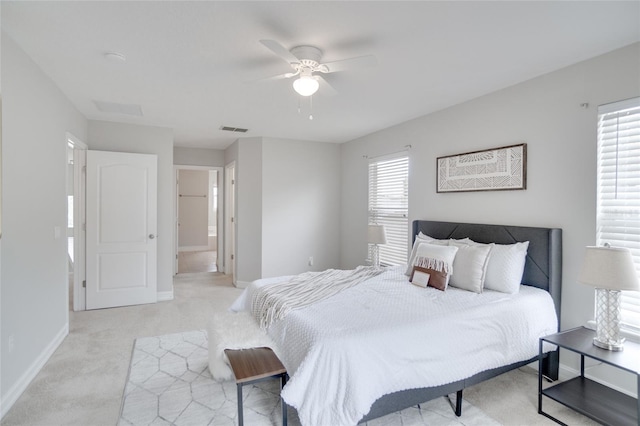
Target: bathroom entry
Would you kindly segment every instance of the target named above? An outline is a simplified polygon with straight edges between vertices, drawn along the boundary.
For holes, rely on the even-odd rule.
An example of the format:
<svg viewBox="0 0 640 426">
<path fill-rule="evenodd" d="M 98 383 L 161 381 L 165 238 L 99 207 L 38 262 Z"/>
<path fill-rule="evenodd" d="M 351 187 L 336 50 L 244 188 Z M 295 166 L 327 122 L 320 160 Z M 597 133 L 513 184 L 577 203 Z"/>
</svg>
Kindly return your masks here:
<svg viewBox="0 0 640 426">
<path fill-rule="evenodd" d="M 219 270 L 218 261 L 219 257 L 218 242 L 219 237 L 218 216 L 219 207 L 218 202 L 219 170 L 180 168 L 177 171 L 177 273 L 198 272 L 215 272 Z"/>
</svg>

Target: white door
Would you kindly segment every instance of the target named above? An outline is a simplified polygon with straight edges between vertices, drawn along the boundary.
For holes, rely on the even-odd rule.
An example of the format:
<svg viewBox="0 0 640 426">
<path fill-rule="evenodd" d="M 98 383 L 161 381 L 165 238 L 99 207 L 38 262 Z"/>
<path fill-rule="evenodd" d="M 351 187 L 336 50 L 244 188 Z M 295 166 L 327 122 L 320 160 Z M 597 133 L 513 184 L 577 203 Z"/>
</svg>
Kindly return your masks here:
<svg viewBox="0 0 640 426">
<path fill-rule="evenodd" d="M 94 151 L 89 150 L 87 154 L 87 188 L 86 275 L 87 279 L 86 298 L 86 309 L 95 309 L 157 302 L 157 155 Z"/>
</svg>

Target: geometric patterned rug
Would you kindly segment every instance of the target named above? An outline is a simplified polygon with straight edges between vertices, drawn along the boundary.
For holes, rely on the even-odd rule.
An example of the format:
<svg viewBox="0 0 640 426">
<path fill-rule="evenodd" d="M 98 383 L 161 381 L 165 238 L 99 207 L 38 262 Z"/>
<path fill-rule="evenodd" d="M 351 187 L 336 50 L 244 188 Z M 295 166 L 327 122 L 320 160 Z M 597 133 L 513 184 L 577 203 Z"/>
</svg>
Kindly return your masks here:
<svg viewBox="0 0 640 426">
<path fill-rule="evenodd" d="M 237 421 L 237 393 L 235 381 L 219 382 L 213 380 L 208 370 L 208 347 L 206 331 L 194 331 L 154 337 L 137 338 L 132 355 L 127 383 L 124 390 L 118 426 L 161 425 L 234 426 Z M 480 410 L 463 400 L 463 416 L 459 418 L 455 416 L 447 398 L 438 399 L 368 422 L 367 426 L 380 425 L 500 425 Z M 244 421 L 246 426 L 270 426 L 281 425 L 281 414 L 279 394 L 279 381 L 275 379 L 244 387 Z M 288 419 L 290 426 L 300 425 L 295 409 L 288 407 Z"/>
</svg>

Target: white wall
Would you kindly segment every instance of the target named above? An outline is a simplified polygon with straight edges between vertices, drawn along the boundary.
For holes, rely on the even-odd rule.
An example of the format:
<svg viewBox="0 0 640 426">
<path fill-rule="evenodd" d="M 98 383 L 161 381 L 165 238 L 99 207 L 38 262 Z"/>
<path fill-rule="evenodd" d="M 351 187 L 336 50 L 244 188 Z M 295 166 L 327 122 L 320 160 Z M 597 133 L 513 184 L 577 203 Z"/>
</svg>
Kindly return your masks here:
<svg viewBox="0 0 640 426">
<path fill-rule="evenodd" d="M 70 132 L 83 141 L 87 139 L 87 122 L 55 85 L 9 36 L 2 34 L 2 181 L 2 216 L 1 327 L 0 384 L 3 414 L 8 410 L 68 332 L 68 292 L 66 228 L 67 224 L 66 180 L 67 147 L 66 132 Z M 60 228 L 60 238 L 55 235 L 55 228 Z"/>
<path fill-rule="evenodd" d="M 2 373 L 2 362 L 3 354 L 1 349 L 4 342 L 1 326 L 2 322 L 0 322 L 0 421 L 6 412 L 4 408 L 5 404 L 5 395 L 2 391 L 4 387 L 1 381 Z M 2 90 L 2 68 L 0 65 L 0 214 L 2 209 L 2 158 L 1 156 L 2 152 L 1 148 L 2 134 L 2 100 L 1 96 Z M 1 224 L 1 213 L 0 215 L 0 321 L 3 321 L 2 312 L 2 267 L 1 269 L 2 261 L 2 253 Z M 3 46 L 2 41 L 2 33 L 0 30 L 0 47 Z M 1 5 L 0 7 L 0 23 L 1 21 Z M 13 405 L 13 402 L 9 403 Z"/>
<path fill-rule="evenodd" d="M 236 224 L 237 228 L 236 239 L 236 266 L 237 274 L 236 281 L 239 286 L 244 286 L 248 283 L 261 277 L 262 264 L 261 253 L 263 235 L 262 234 L 262 201 L 263 197 L 262 184 L 262 155 L 263 151 L 261 138 L 247 138 L 238 141 L 238 156 L 236 162 Z"/>
<path fill-rule="evenodd" d="M 173 159 L 175 165 L 213 166 L 216 167 L 223 167 L 225 164 L 225 151 L 213 149 L 199 148 L 173 147 L 174 156 Z"/>
<path fill-rule="evenodd" d="M 311 270 L 321 270 L 338 267 L 339 263 L 340 148 L 339 144 L 265 138 L 263 141 L 262 196 L 262 277 L 268 277 L 295 274 Z M 308 266 L 309 256 L 313 256 L 313 266 Z"/>
<path fill-rule="evenodd" d="M 173 133 L 171 129 L 166 128 L 90 120 L 87 143 L 90 150 L 115 151 L 137 153 L 154 154 L 158 155 L 158 249 L 157 288 L 160 299 L 169 298 L 173 288 L 174 243 L 173 244 L 175 207 L 174 194 L 173 147 Z"/>
<path fill-rule="evenodd" d="M 225 164 L 236 160 L 237 240 L 236 247 L 237 285 L 244 286 L 256 279 L 264 277 L 293 274 L 309 270 L 318 270 L 338 267 L 339 261 L 340 145 L 313 142 L 265 138 L 248 138 L 238 140 L 226 150 Z M 307 265 L 309 256 L 314 256 L 314 266 Z"/>
<path fill-rule="evenodd" d="M 237 140 L 225 150 L 225 166 L 235 161 L 235 220 L 234 224 L 236 231 L 235 252 L 236 276 L 233 282 L 240 287 L 245 287 L 252 281 L 261 277 L 262 219 L 262 138 L 247 138 Z M 224 224 L 229 220 L 225 215 Z M 225 231 L 225 240 L 229 237 Z"/>
<path fill-rule="evenodd" d="M 366 252 L 367 168 L 363 155 L 373 156 L 401 150 L 406 144 L 411 144 L 410 157 L 409 220 L 424 219 L 553 227 L 563 228 L 563 261 L 562 330 L 577 326 L 593 318 L 593 289 L 576 283 L 585 245 L 595 244 L 596 202 L 596 148 L 597 106 L 640 95 L 640 42 L 630 46 L 479 98 L 463 104 L 392 127 L 342 145 L 342 267 L 351 267 L 361 262 Z M 520 142 L 528 143 L 528 185 L 525 191 L 507 191 L 436 194 L 436 157 L 513 144 Z M 582 108 L 581 103 L 589 103 L 589 108 Z M 562 362 L 572 361 L 568 355 Z"/>
</svg>

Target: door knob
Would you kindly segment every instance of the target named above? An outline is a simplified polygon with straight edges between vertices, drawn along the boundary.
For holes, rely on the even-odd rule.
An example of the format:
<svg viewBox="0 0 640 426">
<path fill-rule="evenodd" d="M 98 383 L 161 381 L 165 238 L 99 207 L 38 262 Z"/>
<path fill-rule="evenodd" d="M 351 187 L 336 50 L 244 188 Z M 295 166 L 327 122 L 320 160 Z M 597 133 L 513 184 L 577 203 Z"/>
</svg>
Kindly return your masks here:
<svg viewBox="0 0 640 426">
<path fill-rule="evenodd" d="M 153 234 L 149 234 L 149 239 L 154 239 L 155 237 L 155 235 Z"/>
</svg>

